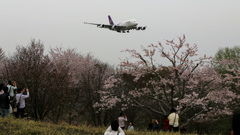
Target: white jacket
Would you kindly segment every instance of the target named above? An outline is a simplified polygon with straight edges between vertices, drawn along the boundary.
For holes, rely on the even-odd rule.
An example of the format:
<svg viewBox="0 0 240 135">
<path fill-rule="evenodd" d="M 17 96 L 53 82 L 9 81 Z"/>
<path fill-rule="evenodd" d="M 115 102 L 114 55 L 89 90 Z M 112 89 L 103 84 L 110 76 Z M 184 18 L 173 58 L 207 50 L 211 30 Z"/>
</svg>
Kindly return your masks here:
<svg viewBox="0 0 240 135">
<path fill-rule="evenodd" d="M 175 113 L 171 113 L 168 117 L 169 121 L 169 125 L 173 125 L 173 127 L 178 127 L 179 125 L 179 115 Z"/>
<path fill-rule="evenodd" d="M 111 129 L 111 127 L 110 125 L 106 131 L 105 131 L 104 135 L 126 135 L 125 134 L 124 132 L 119 126 L 118 131 L 115 131 Z M 119 130 L 119 134 L 118 133 Z"/>
<path fill-rule="evenodd" d="M 16 94 L 16 101 L 17 103 L 20 102 L 20 107 L 18 108 L 25 108 L 25 98 L 28 98 L 29 96 L 29 92 L 27 92 L 27 95 L 24 95 L 21 93 Z"/>
</svg>

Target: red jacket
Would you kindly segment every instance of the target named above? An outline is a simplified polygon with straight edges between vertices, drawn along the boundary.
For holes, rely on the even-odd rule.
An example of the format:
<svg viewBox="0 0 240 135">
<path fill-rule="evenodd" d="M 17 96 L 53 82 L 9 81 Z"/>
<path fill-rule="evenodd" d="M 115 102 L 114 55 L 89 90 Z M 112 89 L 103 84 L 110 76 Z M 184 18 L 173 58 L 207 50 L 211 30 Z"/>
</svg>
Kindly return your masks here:
<svg viewBox="0 0 240 135">
<path fill-rule="evenodd" d="M 170 120 L 166 119 L 164 121 L 164 130 L 167 130 L 165 131 L 169 130 L 169 121 Z"/>
</svg>

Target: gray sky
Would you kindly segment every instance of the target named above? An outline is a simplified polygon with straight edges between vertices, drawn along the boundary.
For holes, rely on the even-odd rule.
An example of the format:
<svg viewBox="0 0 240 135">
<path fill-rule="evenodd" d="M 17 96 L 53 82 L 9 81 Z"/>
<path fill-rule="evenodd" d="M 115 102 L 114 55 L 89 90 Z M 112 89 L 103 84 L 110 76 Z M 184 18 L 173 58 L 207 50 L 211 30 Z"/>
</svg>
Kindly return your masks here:
<svg viewBox="0 0 240 135">
<path fill-rule="evenodd" d="M 102 61 L 115 65 L 119 64 L 120 60 L 126 58 L 126 54 L 119 51 L 126 49 L 141 49 L 141 45 L 146 46 L 152 43 L 157 45 L 158 41 L 164 43 L 164 40 L 170 40 L 181 36 L 185 34 L 188 43 L 192 44 L 197 43 L 199 50 L 199 56 L 206 54 L 212 57 L 220 47 L 232 47 L 240 44 L 240 0 L 0 0 L 0 45 L 7 55 L 15 51 L 16 45 L 21 45 L 25 46 L 29 44 L 31 39 L 41 40 L 45 46 L 45 52 L 51 47 L 75 48 L 84 54 L 92 52 L 94 56 Z M 107 15 L 111 15 L 112 19 L 116 23 L 130 19 L 136 19 L 141 26 L 147 26 L 146 31 L 130 31 L 130 33 L 119 33 L 105 29 L 97 28 L 96 26 L 83 24 L 83 22 L 104 23 L 108 24 Z"/>
</svg>

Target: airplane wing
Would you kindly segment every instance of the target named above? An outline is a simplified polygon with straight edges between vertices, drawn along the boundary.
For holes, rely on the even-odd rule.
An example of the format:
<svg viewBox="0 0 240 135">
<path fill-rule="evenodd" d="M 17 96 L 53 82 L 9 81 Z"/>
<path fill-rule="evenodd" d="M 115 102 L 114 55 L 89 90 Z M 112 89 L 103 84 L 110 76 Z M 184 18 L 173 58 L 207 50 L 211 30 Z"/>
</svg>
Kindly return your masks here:
<svg viewBox="0 0 240 135">
<path fill-rule="evenodd" d="M 102 28 L 112 28 L 112 25 L 105 24 L 101 24 L 93 23 L 84 22 L 84 24 L 96 25 L 97 27 Z"/>
</svg>

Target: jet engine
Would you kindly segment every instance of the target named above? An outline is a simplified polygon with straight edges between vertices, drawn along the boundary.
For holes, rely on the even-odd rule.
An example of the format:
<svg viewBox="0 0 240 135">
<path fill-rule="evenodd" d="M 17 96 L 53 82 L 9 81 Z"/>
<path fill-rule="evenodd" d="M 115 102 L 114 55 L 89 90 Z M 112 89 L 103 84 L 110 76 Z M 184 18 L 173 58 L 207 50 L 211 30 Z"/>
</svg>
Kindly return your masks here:
<svg viewBox="0 0 240 135">
<path fill-rule="evenodd" d="M 116 25 L 112 25 L 111 29 L 113 29 L 113 30 L 117 28 L 117 26 Z"/>
<path fill-rule="evenodd" d="M 145 30 L 146 28 L 147 27 L 142 27 L 141 30 Z"/>
<path fill-rule="evenodd" d="M 143 28 L 141 27 L 136 27 L 136 30 L 141 30 Z"/>
</svg>

